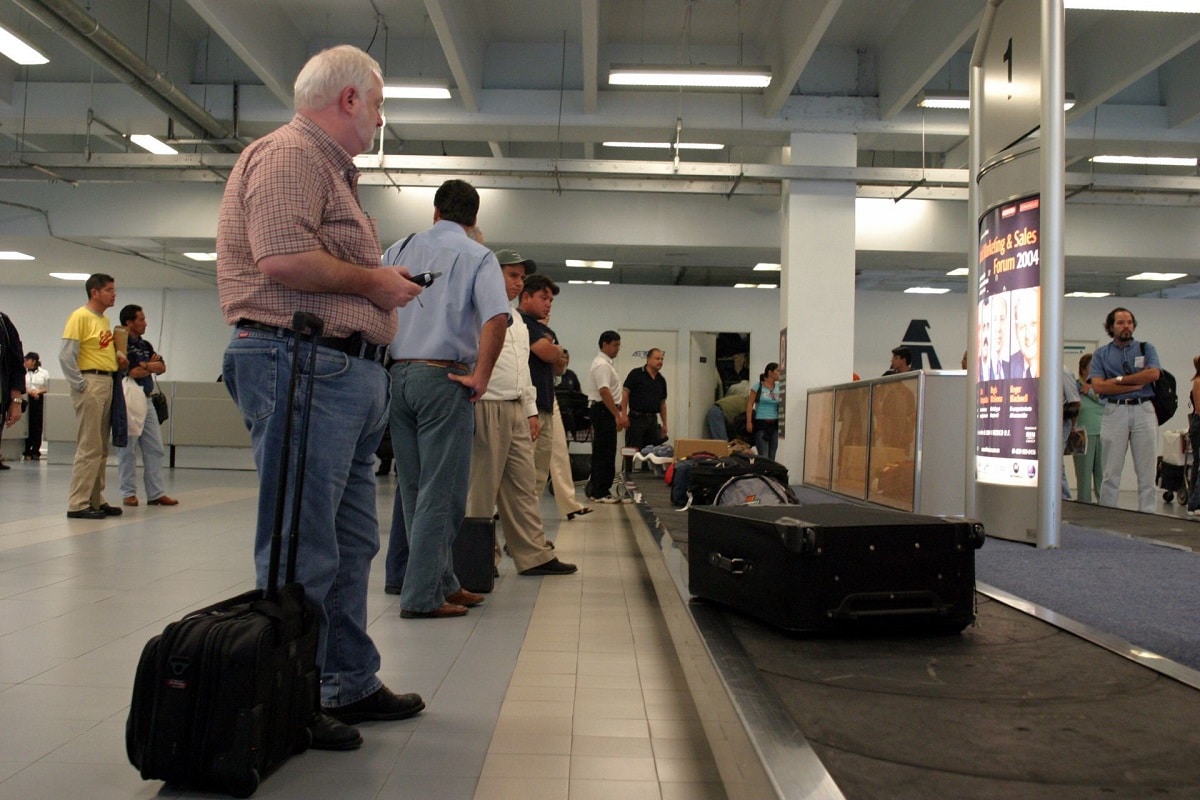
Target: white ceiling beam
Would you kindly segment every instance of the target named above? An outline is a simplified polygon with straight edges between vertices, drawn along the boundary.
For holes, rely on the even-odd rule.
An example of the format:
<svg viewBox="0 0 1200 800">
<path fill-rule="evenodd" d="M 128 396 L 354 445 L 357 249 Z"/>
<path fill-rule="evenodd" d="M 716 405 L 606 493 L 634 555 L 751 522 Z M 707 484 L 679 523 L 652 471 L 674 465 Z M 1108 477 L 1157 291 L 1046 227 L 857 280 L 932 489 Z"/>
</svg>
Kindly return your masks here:
<svg viewBox="0 0 1200 800">
<path fill-rule="evenodd" d="M 1200 20 L 1197 15 L 1179 14 L 1134 14 L 1110 14 L 1067 45 L 1066 60 L 1066 90 L 1075 94 L 1076 104 L 1067 114 L 1068 121 L 1078 118 L 1200 41 Z"/>
<path fill-rule="evenodd" d="M 599 0 L 581 0 L 581 43 L 583 102 L 584 114 L 596 113 L 598 103 L 599 73 Z"/>
<path fill-rule="evenodd" d="M 277 0 L 259 0 L 255 4 L 231 3 L 226 0 L 187 0 L 189 4 L 254 73 L 280 102 L 287 108 L 293 108 L 293 81 L 307 59 L 308 42 L 290 22 Z"/>
<path fill-rule="evenodd" d="M 1187 126 L 1200 120 L 1200 83 L 1197 79 L 1200 74 L 1200 45 L 1194 45 L 1164 65 L 1160 70 L 1160 88 L 1163 100 L 1167 107 L 1168 125 L 1172 128 L 1179 128 Z"/>
<path fill-rule="evenodd" d="M 781 14 L 775 38 L 780 44 L 779 50 L 773 57 L 771 83 L 764 92 L 764 114 L 769 117 L 774 116 L 780 112 L 809 62 L 842 4 L 843 0 L 816 0 L 812 2 L 785 2 L 781 4 Z"/>
<path fill-rule="evenodd" d="M 473 114 L 480 111 L 479 98 L 482 87 L 484 53 L 486 45 L 475 24 L 475 17 L 470 14 L 467 4 L 452 2 L 448 0 L 425 0 L 425 5 L 457 87 L 464 108 Z"/>
<path fill-rule="evenodd" d="M 885 120 L 899 113 L 933 77 L 976 33 L 982 20 L 984 5 L 956 0 L 917 0 L 883 43 L 878 61 L 880 113 Z"/>
</svg>

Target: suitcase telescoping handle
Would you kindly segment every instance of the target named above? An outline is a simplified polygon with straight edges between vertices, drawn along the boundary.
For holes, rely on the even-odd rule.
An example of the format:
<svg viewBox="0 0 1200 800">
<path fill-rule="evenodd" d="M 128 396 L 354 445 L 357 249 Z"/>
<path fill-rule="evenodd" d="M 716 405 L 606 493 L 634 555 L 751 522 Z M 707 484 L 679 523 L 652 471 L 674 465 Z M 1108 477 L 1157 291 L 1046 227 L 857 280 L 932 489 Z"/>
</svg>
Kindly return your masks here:
<svg viewBox="0 0 1200 800">
<path fill-rule="evenodd" d="M 319 317 L 298 310 L 293 317 L 293 350 L 283 435 L 283 445 L 280 457 L 273 529 L 271 542 L 266 591 L 266 599 L 275 602 L 278 598 L 279 583 L 278 578 L 282 545 L 283 517 L 291 456 L 291 441 L 300 369 L 300 341 L 305 340 L 310 342 L 308 362 L 308 390 L 305 394 L 296 460 L 292 507 L 291 511 L 288 560 L 285 575 L 285 583 L 295 581 L 300 512 L 305 469 L 310 414 L 315 383 L 314 379 L 316 352 L 315 340 L 323 333 L 324 323 Z"/>
</svg>

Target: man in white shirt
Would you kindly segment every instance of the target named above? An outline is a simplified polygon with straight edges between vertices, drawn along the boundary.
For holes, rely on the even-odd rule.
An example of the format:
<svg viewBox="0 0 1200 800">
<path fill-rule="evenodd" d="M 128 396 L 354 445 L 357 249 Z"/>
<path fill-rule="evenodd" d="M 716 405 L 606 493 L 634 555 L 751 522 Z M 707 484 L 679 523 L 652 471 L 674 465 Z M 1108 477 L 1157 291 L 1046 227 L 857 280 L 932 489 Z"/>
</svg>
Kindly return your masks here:
<svg viewBox="0 0 1200 800">
<path fill-rule="evenodd" d="M 588 497 L 599 502 L 611 503 L 618 502 L 611 492 L 615 473 L 617 431 L 629 428 L 628 416 L 618 400 L 622 397 L 622 384 L 613 362 L 620 349 L 621 341 L 619 333 L 609 330 L 600 335 L 598 344 L 600 351 L 591 364 L 587 393 L 590 401 L 590 413 L 593 432 L 591 476 L 586 490 Z"/>
<path fill-rule="evenodd" d="M 575 565 L 559 561 L 547 542 L 538 506 L 537 490 L 540 486 L 534 462 L 534 442 L 539 435 L 551 435 L 549 430 L 541 431 L 529 365 L 530 346 L 528 329 L 520 316 L 514 314 L 486 391 L 474 406 L 475 422 L 467 510 L 467 517 L 492 517 L 493 508 L 498 508 L 501 527 L 509 552 L 519 573 L 527 576 L 572 574 L 578 570 Z M 511 250 L 500 250 L 496 254 L 500 264 L 509 301 L 514 300 L 521 291 L 526 274 L 535 270 L 535 263 Z"/>
</svg>

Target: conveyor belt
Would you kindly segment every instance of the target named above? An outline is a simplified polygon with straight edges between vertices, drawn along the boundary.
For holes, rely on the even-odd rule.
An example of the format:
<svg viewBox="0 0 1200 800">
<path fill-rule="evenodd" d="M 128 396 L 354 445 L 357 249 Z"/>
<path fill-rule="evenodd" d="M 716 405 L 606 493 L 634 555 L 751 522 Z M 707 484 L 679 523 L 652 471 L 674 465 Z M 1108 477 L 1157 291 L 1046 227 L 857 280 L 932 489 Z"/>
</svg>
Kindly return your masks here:
<svg viewBox="0 0 1200 800">
<path fill-rule="evenodd" d="M 628 507 L 642 525 L 638 536 L 730 797 L 921 798 L 987 798 L 1200 797 L 1200 692 L 1174 679 L 1112 653 L 1064 629 L 980 593 L 978 623 L 959 636 L 857 639 L 789 636 L 749 618 L 700 601 L 687 601 L 685 556 L 687 515 L 674 509 L 660 479 L 638 481 L 641 505 Z"/>
</svg>

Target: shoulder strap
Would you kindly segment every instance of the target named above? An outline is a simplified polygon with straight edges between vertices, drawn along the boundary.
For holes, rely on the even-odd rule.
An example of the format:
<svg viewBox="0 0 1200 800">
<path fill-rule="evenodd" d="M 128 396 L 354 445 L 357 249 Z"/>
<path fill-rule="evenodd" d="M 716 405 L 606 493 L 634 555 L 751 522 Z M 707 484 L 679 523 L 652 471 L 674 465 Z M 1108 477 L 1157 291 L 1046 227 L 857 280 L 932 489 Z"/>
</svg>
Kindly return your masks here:
<svg viewBox="0 0 1200 800">
<path fill-rule="evenodd" d="M 415 231 L 406 237 L 402 243 L 400 249 L 396 252 L 391 265 L 396 265 L 399 257 L 403 252 L 412 238 L 415 236 Z"/>
</svg>

